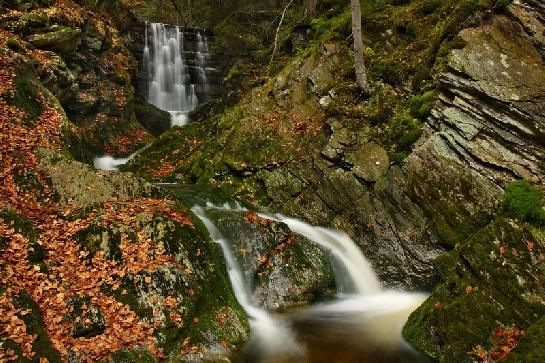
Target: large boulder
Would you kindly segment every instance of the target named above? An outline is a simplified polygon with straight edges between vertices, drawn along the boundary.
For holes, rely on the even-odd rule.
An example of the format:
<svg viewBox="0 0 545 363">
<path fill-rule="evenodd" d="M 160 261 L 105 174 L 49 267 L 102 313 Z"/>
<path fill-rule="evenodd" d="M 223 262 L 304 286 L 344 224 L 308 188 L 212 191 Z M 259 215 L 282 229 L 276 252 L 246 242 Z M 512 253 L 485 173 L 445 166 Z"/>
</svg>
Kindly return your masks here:
<svg viewBox="0 0 545 363">
<path fill-rule="evenodd" d="M 362 146 L 358 149 L 348 154 L 347 159 L 354 165 L 353 170 L 354 174 L 359 177 L 368 182 L 374 182 L 384 175 L 385 175 L 390 166 L 390 163 L 388 154 L 384 148 L 374 143 L 369 143 Z"/>
<path fill-rule="evenodd" d="M 82 32 L 80 28 L 65 27 L 59 26 L 46 33 L 40 34 L 34 34 L 28 37 L 28 41 L 34 46 L 41 49 L 50 50 L 63 55 L 69 55 L 75 53 L 82 37 Z"/>
<path fill-rule="evenodd" d="M 234 256 L 248 278 L 248 284 L 253 287 L 253 297 L 256 303 L 270 310 L 277 310 L 310 303 L 331 297 L 335 294 L 336 288 L 334 276 L 328 252 L 321 247 L 297 234 L 292 233 L 286 224 L 259 217 L 253 212 L 217 210 L 210 209 L 207 214 L 230 243 Z"/>
<path fill-rule="evenodd" d="M 142 96 L 138 96 L 133 99 L 133 104 L 135 115 L 139 123 L 147 129 L 153 136 L 158 136 L 168 130 L 171 125 L 171 118 L 169 113 L 156 107 L 148 102 Z"/>
<path fill-rule="evenodd" d="M 477 353 L 479 349 L 493 354 L 502 344 L 494 346 L 493 335 L 502 336 L 495 331 L 499 328 L 514 328 L 522 331 L 539 319 L 545 312 L 543 301 L 545 294 L 545 237 L 540 230 L 520 224 L 510 219 L 498 218 L 452 251 L 438 260 L 443 277 L 441 282 L 426 302 L 413 313 L 404 329 L 404 334 L 410 343 L 423 352 L 441 362 L 461 362 L 470 360 L 472 353 Z"/>
</svg>

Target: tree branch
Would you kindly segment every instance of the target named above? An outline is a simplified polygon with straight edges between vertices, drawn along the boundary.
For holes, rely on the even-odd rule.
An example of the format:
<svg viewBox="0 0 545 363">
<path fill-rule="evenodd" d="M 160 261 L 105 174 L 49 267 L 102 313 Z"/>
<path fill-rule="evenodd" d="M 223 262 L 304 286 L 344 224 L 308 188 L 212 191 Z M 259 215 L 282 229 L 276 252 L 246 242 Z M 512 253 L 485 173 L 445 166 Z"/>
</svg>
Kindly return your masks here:
<svg viewBox="0 0 545 363">
<path fill-rule="evenodd" d="M 266 74 L 268 75 L 273 62 L 274 56 L 276 52 L 279 34 L 280 29 L 282 24 L 287 10 L 290 5 L 292 4 L 293 0 L 290 0 L 289 2 L 284 9 L 278 26 L 276 31 L 274 45 L 273 50 L 269 64 L 267 68 Z"/>
</svg>

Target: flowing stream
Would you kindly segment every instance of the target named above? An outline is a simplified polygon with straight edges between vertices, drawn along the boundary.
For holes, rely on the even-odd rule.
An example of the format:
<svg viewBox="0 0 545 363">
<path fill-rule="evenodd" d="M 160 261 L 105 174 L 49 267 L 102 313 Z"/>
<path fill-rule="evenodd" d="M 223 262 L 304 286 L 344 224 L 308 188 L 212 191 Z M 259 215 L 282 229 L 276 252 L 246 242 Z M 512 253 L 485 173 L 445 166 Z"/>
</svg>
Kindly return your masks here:
<svg viewBox="0 0 545 363">
<path fill-rule="evenodd" d="M 232 244 L 223 235 L 207 214 L 210 209 L 235 210 L 245 210 L 239 203 L 211 204 L 200 196 L 194 203 L 192 210 L 208 229 L 211 237 L 222 249 L 235 296 L 248 315 L 251 329 L 249 341 L 233 359 L 236 362 L 260 363 L 299 362 L 319 363 L 412 362 L 428 362 L 403 341 L 401 330 L 410 313 L 418 307 L 426 298 L 425 294 L 383 290 L 371 266 L 352 239 L 343 232 L 310 225 L 300 220 L 278 214 L 259 213 L 259 217 L 285 223 L 292 231 L 321 246 L 329 252 L 337 283 L 337 298 L 332 301 L 283 313 L 272 313 L 261 307 L 253 299 L 251 283 L 239 265 L 231 249 Z M 149 77 L 149 102 L 171 113 L 171 126 L 188 124 L 188 115 L 199 103 L 195 85 L 201 86 L 201 94 L 207 95 L 207 79 L 205 69 L 207 50 L 206 38 L 198 31 L 195 36 L 193 67 L 190 73 L 184 57 L 184 34 L 181 27 L 153 23 L 146 26 L 143 66 Z M 125 158 L 115 158 L 105 155 L 94 159 L 96 169 L 115 170 L 138 154 L 142 149 Z"/>
<path fill-rule="evenodd" d="M 230 210 L 244 210 L 238 203 L 217 205 L 208 202 L 205 206 L 195 205 L 192 210 L 204 223 L 214 241 L 220 245 L 225 257 L 233 289 L 238 300 L 250 318 L 251 335 L 249 341 L 234 360 L 238 362 L 309 362 L 313 363 L 330 362 L 428 362 L 404 342 L 400 332 L 410 313 L 426 299 L 426 294 L 400 292 L 383 289 L 369 263 L 349 236 L 342 232 L 310 225 L 300 220 L 278 214 L 259 213 L 260 217 L 284 223 L 295 233 L 299 234 L 327 249 L 331 254 L 338 286 L 338 297 L 332 301 L 280 314 L 268 312 L 252 301 L 251 287 L 234 256 L 229 243 L 207 215 L 207 210 L 215 209 Z"/>
</svg>

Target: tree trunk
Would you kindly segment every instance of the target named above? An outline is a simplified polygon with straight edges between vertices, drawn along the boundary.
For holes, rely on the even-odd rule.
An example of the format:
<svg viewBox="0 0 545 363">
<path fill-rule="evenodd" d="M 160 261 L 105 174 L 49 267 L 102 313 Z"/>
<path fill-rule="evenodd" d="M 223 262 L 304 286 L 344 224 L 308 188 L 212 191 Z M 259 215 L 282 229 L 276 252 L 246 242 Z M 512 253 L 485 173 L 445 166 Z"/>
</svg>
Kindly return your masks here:
<svg viewBox="0 0 545 363">
<path fill-rule="evenodd" d="M 363 43 L 362 39 L 361 16 L 360 0 L 351 0 L 352 16 L 352 32 L 354 43 L 354 62 L 357 81 L 360 87 L 366 96 L 371 95 L 371 89 L 368 82 L 367 77 L 365 64 L 363 56 Z"/>
<path fill-rule="evenodd" d="M 317 15 L 317 0 L 307 0 L 307 14 L 309 18 L 314 19 Z"/>
</svg>

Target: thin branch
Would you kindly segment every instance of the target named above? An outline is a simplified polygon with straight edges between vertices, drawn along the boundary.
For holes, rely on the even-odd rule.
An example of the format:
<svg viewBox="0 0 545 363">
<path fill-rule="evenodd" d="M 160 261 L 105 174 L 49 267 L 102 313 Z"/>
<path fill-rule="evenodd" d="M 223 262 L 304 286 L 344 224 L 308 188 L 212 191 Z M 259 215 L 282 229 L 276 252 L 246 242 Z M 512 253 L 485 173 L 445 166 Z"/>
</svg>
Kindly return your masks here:
<svg viewBox="0 0 545 363">
<path fill-rule="evenodd" d="M 292 4 L 293 0 L 290 0 L 289 2 L 284 9 L 282 13 L 282 17 L 281 18 L 278 26 L 276 32 L 274 44 L 273 52 L 272 52 L 270 61 L 268 66 L 267 69 L 266 75 L 268 76 L 270 69 L 272 65 L 275 53 L 276 53 L 278 40 L 280 29 L 282 25 L 286 12 L 289 6 Z"/>
</svg>

